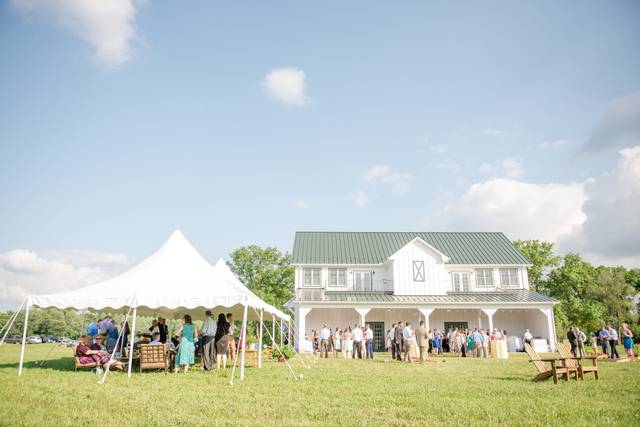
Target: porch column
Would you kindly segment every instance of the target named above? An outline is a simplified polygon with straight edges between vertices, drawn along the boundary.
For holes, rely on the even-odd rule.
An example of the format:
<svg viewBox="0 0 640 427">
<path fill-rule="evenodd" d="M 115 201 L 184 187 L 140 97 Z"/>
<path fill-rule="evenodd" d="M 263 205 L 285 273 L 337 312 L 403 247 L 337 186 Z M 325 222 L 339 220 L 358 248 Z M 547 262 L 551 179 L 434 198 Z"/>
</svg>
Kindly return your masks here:
<svg viewBox="0 0 640 427">
<path fill-rule="evenodd" d="M 305 351 L 305 334 L 306 316 L 312 309 L 308 307 L 304 307 L 297 305 L 295 311 L 295 319 L 296 323 L 295 334 L 295 346 L 298 351 Z M 290 336 L 289 334 L 289 339 L 291 339 Z M 290 334 L 290 328 L 289 331 Z"/>
<path fill-rule="evenodd" d="M 480 309 L 478 312 L 478 327 L 479 329 L 483 329 L 482 326 L 482 312 Z"/>
<path fill-rule="evenodd" d="M 360 316 L 360 326 L 364 326 L 365 324 L 365 319 L 366 315 L 371 309 L 372 308 L 358 307 L 360 308 L 355 308 L 355 309 L 358 313 Z"/>
<path fill-rule="evenodd" d="M 430 323 L 429 319 L 431 314 L 434 310 L 433 308 L 418 308 L 419 311 L 424 317 L 426 331 L 430 330 Z"/>
<path fill-rule="evenodd" d="M 493 316 L 497 310 L 498 309 L 490 308 L 483 308 L 481 311 L 487 315 L 489 323 L 489 329 L 490 333 L 492 332 L 494 328 L 493 323 Z"/>
<path fill-rule="evenodd" d="M 555 325 L 555 321 L 554 317 L 553 308 L 540 308 L 539 310 L 545 315 L 547 319 L 548 335 L 549 344 L 551 352 L 556 352 L 556 342 Z"/>
</svg>

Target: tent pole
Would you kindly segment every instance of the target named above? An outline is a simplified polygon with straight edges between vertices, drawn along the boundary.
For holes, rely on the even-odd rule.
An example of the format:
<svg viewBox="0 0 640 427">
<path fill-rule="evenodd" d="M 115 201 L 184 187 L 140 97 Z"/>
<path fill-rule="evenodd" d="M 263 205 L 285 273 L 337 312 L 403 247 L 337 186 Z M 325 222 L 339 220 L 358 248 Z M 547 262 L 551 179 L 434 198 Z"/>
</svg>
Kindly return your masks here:
<svg viewBox="0 0 640 427">
<path fill-rule="evenodd" d="M 263 317 L 264 309 L 261 309 L 259 315 L 260 322 L 259 329 L 259 341 L 258 346 L 259 344 L 258 353 L 258 368 L 262 368 L 262 358 L 263 336 Z"/>
<path fill-rule="evenodd" d="M 282 348 L 283 344 L 283 319 L 280 319 L 280 345 Z"/>
<path fill-rule="evenodd" d="M 244 309 L 242 326 L 241 333 L 241 342 L 242 346 L 241 353 L 240 376 L 241 381 L 244 379 L 245 363 L 246 336 L 247 320 L 248 308 L 248 304 L 245 304 Z"/>
<path fill-rule="evenodd" d="M 4 344 L 5 339 L 12 327 L 18 315 L 22 309 L 24 305 L 26 300 L 22 302 L 22 303 L 10 319 L 10 321 L 4 326 L 7 326 L 7 329 L 4 334 L 1 340 L 0 341 L 0 345 Z"/>
<path fill-rule="evenodd" d="M 276 323 L 275 314 L 272 314 L 272 349 L 274 349 L 275 345 L 275 335 L 276 337 L 275 331 Z"/>
<path fill-rule="evenodd" d="M 22 342 L 18 372 L 18 376 L 22 376 L 24 357 L 28 324 L 28 320 L 29 312 L 31 302 L 29 297 L 26 302 L 25 317 L 24 322 Z"/>
<path fill-rule="evenodd" d="M 101 385 L 104 384 L 107 374 L 108 374 L 115 354 L 118 349 L 118 347 L 121 338 L 125 332 L 125 328 L 121 326 L 119 335 L 116 341 L 116 345 L 111 353 L 109 362 L 101 379 L 101 380 L 97 383 Z M 126 315 L 125 319 L 122 325 L 124 326 L 124 323 L 126 323 L 128 319 L 131 312 L 131 308 L 130 308 Z"/>
<path fill-rule="evenodd" d="M 282 353 L 281 346 L 279 349 L 276 344 L 276 348 L 281 353 L 285 363 L 288 368 L 293 376 L 296 380 L 300 378 L 302 378 L 302 376 L 298 377 L 293 370 L 291 366 L 287 360 Z M 272 339 L 275 344 L 275 340 L 273 336 L 272 335 Z M 267 333 L 269 333 L 268 329 L 267 328 Z M 257 312 L 254 308 L 254 310 L 257 314 Z"/>
<path fill-rule="evenodd" d="M 137 304 L 135 305 L 133 309 L 133 317 L 131 333 L 130 347 L 129 351 L 128 368 L 128 378 L 132 377 L 131 376 L 132 368 L 132 362 L 135 337 L 136 326 L 137 310 Z"/>
</svg>

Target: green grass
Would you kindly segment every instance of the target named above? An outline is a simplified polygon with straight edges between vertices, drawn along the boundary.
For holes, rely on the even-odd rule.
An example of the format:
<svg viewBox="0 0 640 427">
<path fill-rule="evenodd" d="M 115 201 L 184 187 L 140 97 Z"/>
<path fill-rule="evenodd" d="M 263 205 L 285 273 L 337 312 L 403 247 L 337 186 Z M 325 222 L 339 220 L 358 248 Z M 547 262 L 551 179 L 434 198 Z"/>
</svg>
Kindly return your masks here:
<svg viewBox="0 0 640 427">
<path fill-rule="evenodd" d="M 16 375 L 19 345 L 0 346 L 0 425 L 205 425 L 245 425 L 254 424 L 279 425 L 470 425 L 640 425 L 640 362 L 621 363 L 601 362 L 601 380 L 595 381 L 591 375 L 585 381 L 554 384 L 550 382 L 532 383 L 534 368 L 520 355 L 512 356 L 509 361 L 445 358 L 446 363 L 411 365 L 385 361 L 387 355 L 379 353 L 374 361 L 331 359 L 318 361 L 306 370 L 298 363 L 293 364 L 295 371 L 304 374 L 304 379 L 294 380 L 284 364 L 269 361 L 262 369 L 248 368 L 246 381 L 228 385 L 228 373 L 204 374 L 197 369 L 187 374 L 137 373 L 129 380 L 123 373 L 111 373 L 105 385 L 97 385 L 98 376 L 88 371 L 73 372 L 71 349 L 55 347 L 44 367 L 34 365 L 51 349 L 49 344 L 27 346 L 25 373 L 20 379 Z"/>
</svg>

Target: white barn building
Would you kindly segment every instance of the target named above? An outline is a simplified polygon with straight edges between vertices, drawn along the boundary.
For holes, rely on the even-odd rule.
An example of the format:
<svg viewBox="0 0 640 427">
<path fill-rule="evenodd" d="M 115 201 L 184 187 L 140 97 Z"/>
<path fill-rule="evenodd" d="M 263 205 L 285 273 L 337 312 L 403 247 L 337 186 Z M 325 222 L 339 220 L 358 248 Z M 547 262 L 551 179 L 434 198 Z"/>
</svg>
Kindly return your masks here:
<svg viewBox="0 0 640 427">
<path fill-rule="evenodd" d="M 397 320 L 410 321 L 415 325 L 423 319 L 428 329 L 447 330 L 454 327 L 499 329 L 520 337 L 528 328 L 535 337 L 546 339 L 553 350 L 556 342 L 553 306 L 559 302 L 546 296 L 529 290 L 527 268 L 532 265 L 501 232 L 296 232 L 292 260 L 295 270 L 295 295 L 286 305 L 295 312 L 295 346 L 301 351 L 307 350 L 311 331 L 321 329 L 324 322 L 332 329 L 369 323 L 374 332 L 374 351 L 384 351 L 385 333 Z"/>
</svg>

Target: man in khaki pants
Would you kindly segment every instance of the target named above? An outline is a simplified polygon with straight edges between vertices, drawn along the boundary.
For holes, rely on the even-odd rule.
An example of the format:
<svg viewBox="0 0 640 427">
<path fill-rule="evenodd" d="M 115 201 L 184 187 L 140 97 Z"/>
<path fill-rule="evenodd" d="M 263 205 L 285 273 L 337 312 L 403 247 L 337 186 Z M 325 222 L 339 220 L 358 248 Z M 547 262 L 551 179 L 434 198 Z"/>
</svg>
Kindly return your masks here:
<svg viewBox="0 0 640 427">
<path fill-rule="evenodd" d="M 419 354 L 421 362 L 425 362 L 428 349 L 428 333 L 424 325 L 424 321 L 420 321 L 418 326 L 415 330 L 415 336 L 417 345 L 419 348 Z"/>
</svg>

